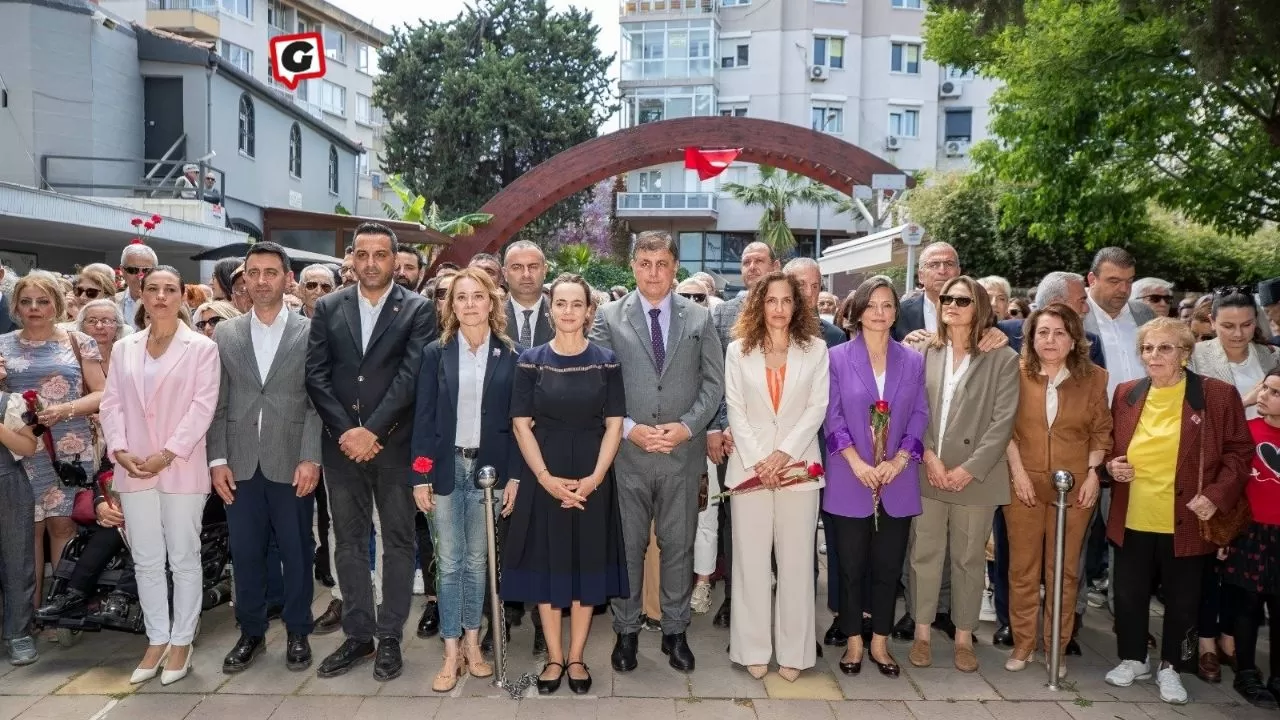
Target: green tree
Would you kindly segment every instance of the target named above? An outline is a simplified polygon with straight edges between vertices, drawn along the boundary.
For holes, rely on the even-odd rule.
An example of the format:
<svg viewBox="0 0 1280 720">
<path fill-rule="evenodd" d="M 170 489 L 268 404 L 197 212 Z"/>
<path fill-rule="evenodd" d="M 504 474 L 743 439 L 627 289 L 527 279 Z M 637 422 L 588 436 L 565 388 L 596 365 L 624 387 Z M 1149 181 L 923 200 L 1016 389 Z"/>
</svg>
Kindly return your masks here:
<svg viewBox="0 0 1280 720">
<path fill-rule="evenodd" d="M 455 237 L 473 235 L 477 226 L 486 224 L 493 219 L 491 214 L 471 212 L 452 219 L 443 219 L 437 203 L 428 202 L 425 196 L 413 193 L 399 175 L 391 174 L 385 181 L 395 194 L 400 205 L 398 208 L 384 201 L 383 209 L 389 219 L 417 223 L 443 234 Z"/>
<path fill-rule="evenodd" d="M 760 182 L 752 185 L 728 183 L 723 186 L 724 191 L 747 207 L 757 207 L 763 209 L 757 232 L 759 240 L 767 244 L 779 254 L 794 248 L 795 239 L 786 217 L 787 210 L 794 204 L 816 205 L 837 203 L 839 194 L 829 187 L 812 182 L 803 175 L 769 166 L 759 165 Z"/>
<path fill-rule="evenodd" d="M 478 0 L 452 21 L 423 23 L 413 28 L 397 28 L 379 61 L 383 74 L 376 80 L 374 100 L 389 118 L 383 167 L 403 175 L 407 184 L 435 200 L 445 215 L 460 215 L 478 207 L 537 164 L 596 135 L 601 124 L 617 110 L 611 99 L 609 71 L 613 58 L 601 54 L 595 46 L 599 30 L 589 12 L 573 9 L 553 13 L 545 0 Z M 544 225 L 557 228 L 577 216 L 579 201 L 554 207 Z"/>
<path fill-rule="evenodd" d="M 941 63 L 971 68 L 1005 83 L 993 98 L 990 129 L 997 141 L 976 145 L 972 154 L 982 172 L 1009 186 L 1000 199 L 1003 223 L 1025 227 L 1032 237 L 1093 247 L 1129 242 L 1150 230 L 1147 212 L 1149 200 L 1223 233 L 1247 235 L 1280 218 L 1280 41 L 1280 21 L 1275 0 L 1160 0 L 936 0 L 926 19 L 927 55 Z M 1230 48 L 1241 48 L 1241 40 L 1253 45 L 1237 53 L 1203 52 L 1212 31 L 1231 36 Z M 1230 20 L 1215 24 L 1217 11 Z"/>
</svg>

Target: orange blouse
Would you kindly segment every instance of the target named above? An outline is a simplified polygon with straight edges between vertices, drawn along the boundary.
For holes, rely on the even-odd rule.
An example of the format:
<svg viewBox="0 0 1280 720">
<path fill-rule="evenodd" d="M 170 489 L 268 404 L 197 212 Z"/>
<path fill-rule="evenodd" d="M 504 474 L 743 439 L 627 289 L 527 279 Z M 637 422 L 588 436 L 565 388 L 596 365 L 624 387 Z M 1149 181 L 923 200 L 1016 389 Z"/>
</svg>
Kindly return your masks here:
<svg viewBox="0 0 1280 720">
<path fill-rule="evenodd" d="M 786 366 L 785 364 L 777 368 L 766 368 L 766 375 L 767 385 L 770 397 L 775 413 L 777 413 L 779 408 L 786 372 Z"/>
</svg>

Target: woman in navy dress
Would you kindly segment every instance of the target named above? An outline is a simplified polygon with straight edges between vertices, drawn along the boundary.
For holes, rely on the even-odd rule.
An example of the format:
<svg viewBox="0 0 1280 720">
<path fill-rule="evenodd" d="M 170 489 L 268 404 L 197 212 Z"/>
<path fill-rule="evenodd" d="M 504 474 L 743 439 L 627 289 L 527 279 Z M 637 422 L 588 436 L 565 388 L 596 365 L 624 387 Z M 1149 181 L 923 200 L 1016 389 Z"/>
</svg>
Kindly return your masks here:
<svg viewBox="0 0 1280 720">
<path fill-rule="evenodd" d="M 579 694 L 589 692 L 592 677 L 582 659 L 595 607 L 629 592 L 619 510 L 611 466 L 620 444 L 625 402 L 620 366 L 611 351 L 586 341 L 586 324 L 595 312 L 589 285 L 577 275 L 562 275 L 552 284 L 550 302 L 556 333 L 550 343 L 523 352 L 517 367 L 511 404 L 514 433 L 527 468 L 523 479 L 536 479 L 540 487 L 518 492 L 504 551 L 502 590 L 504 600 L 537 603 L 546 639 L 548 661 L 538 681 L 539 693 L 553 693 L 567 674 L 570 689 Z M 570 608 L 570 641 L 567 658 L 562 643 L 561 609 Z"/>
</svg>

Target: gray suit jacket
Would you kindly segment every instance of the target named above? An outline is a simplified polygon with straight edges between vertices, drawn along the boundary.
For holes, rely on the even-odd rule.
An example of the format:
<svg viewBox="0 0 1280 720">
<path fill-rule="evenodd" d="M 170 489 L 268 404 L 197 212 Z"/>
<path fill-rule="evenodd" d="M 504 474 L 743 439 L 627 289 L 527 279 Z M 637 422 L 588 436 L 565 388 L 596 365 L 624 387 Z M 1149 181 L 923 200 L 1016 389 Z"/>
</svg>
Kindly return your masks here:
<svg viewBox="0 0 1280 720">
<path fill-rule="evenodd" d="M 1200 375 L 1220 380 L 1234 386 L 1234 377 L 1224 350 L 1219 339 L 1215 339 L 1198 342 L 1195 346 L 1190 359 L 1189 369 Z M 1251 346 L 1257 354 L 1260 366 L 1264 374 L 1280 365 L 1280 351 L 1270 346 L 1255 343 Z"/>
<path fill-rule="evenodd" d="M 656 370 L 649 328 L 637 290 L 619 300 L 605 305 L 599 311 L 590 333 L 590 340 L 612 350 L 620 363 L 627 400 L 627 416 L 637 423 L 651 426 L 673 422 L 683 422 L 692 433 L 690 440 L 677 447 L 670 455 L 646 453 L 633 443 L 624 439 L 616 462 L 618 471 L 622 474 L 696 477 L 705 471 L 706 437 L 703 431 L 716 414 L 723 396 L 724 355 L 707 309 L 678 295 L 672 294 L 672 314 L 666 347 L 666 361 L 661 371 Z"/>
<path fill-rule="evenodd" d="M 221 362 L 221 380 L 218 404 L 207 436 L 208 456 L 211 461 L 226 460 L 237 481 L 250 479 L 259 467 L 267 478 L 275 482 L 292 483 L 296 466 L 304 460 L 321 465 L 321 422 L 309 398 L 305 384 L 307 345 L 311 321 L 299 315 L 282 310 L 286 315 L 286 323 L 279 347 L 265 379 L 260 377 L 251 337 L 251 312 L 218 325 L 215 336 Z"/>
<path fill-rule="evenodd" d="M 727 355 L 728 346 L 734 339 L 732 331 L 745 303 L 745 296 L 736 296 L 710 309 L 712 321 L 722 348 Z M 728 429 L 727 405 L 722 401 L 712 423 L 707 429 L 722 431 Z"/>
</svg>

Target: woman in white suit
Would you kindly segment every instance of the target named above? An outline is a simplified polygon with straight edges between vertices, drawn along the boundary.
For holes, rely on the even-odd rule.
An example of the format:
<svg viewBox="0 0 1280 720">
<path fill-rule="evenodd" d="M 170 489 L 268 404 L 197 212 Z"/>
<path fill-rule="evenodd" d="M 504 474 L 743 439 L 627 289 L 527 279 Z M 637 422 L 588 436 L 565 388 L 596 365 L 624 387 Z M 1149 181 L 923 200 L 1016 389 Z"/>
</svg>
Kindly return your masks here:
<svg viewBox="0 0 1280 720">
<path fill-rule="evenodd" d="M 828 350 L 820 335 L 816 316 L 806 309 L 801 288 L 794 278 L 775 271 L 753 285 L 734 328 L 735 339 L 727 349 L 725 395 L 735 448 L 727 464 L 726 487 L 746 489 L 758 477 L 763 488 L 736 495 L 731 504 L 732 524 L 734 611 L 731 617 L 730 657 L 758 679 L 766 675 L 771 656 L 777 659 L 780 676 L 791 682 L 816 662 L 816 643 L 813 564 L 821 478 L 782 487 L 783 479 L 805 474 L 808 467 L 821 461 L 818 434 L 829 400 Z M 771 557 L 777 553 L 776 619 L 771 616 L 775 607 L 771 577 Z"/>
</svg>

